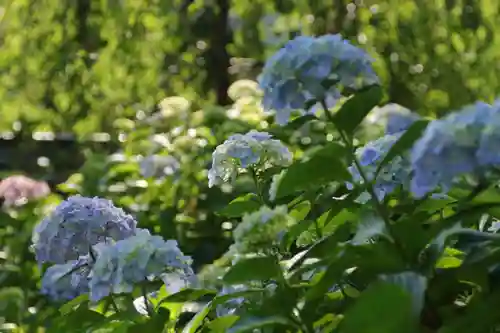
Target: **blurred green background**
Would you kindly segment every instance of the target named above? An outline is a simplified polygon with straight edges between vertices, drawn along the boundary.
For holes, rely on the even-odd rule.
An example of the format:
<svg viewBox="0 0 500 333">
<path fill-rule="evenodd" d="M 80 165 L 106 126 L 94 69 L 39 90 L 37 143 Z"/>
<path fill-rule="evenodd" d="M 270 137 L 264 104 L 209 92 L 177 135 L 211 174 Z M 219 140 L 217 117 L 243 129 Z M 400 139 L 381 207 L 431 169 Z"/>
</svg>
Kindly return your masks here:
<svg viewBox="0 0 500 333">
<path fill-rule="evenodd" d="M 254 0 L 250 1 L 212 0 L 0 0 L 0 7 L 0 178 L 21 174 L 48 182 L 53 192 L 51 196 L 19 206 L 3 207 L 0 218 L 0 314 L 1 330 L 36 331 L 43 319 L 39 312 L 50 308 L 38 293 L 40 272 L 29 249 L 32 228 L 61 199 L 71 194 L 107 196 L 138 217 L 140 226 L 179 241 L 183 250 L 194 257 L 196 269 L 221 256 L 230 242 L 231 221 L 214 213 L 239 193 L 249 192 L 251 184 L 244 179 L 232 188 L 208 189 L 206 173 L 214 147 L 232 133 L 256 128 L 269 130 L 269 123 L 259 106 L 259 95 L 248 81 L 231 93 L 231 83 L 244 79 L 256 80 L 266 58 L 294 36 L 339 33 L 367 50 L 375 59 L 375 66 L 386 88 L 386 102 L 399 104 L 424 115 L 437 116 L 479 99 L 492 102 L 498 94 L 500 65 L 500 0 L 327 0 Z M 142 157 L 170 155 L 179 161 L 180 169 L 169 175 L 144 177 L 140 162 Z M 287 130 L 288 145 L 299 155 L 318 142 L 315 133 L 325 130 L 313 125 L 308 128 L 274 130 L 275 136 Z M 161 100 L 177 95 L 184 99 Z"/>
</svg>

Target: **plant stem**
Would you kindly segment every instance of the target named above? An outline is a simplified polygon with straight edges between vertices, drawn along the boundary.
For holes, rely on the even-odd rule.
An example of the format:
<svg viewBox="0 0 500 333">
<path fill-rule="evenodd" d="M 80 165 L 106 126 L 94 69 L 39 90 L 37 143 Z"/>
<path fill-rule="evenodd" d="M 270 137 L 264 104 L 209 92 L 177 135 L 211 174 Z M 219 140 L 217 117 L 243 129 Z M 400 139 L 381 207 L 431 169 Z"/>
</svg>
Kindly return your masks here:
<svg viewBox="0 0 500 333">
<path fill-rule="evenodd" d="M 110 295 L 110 303 L 112 307 L 116 314 L 117 313 L 119 312 L 119 309 L 113 297 L 113 295 Z"/>
<path fill-rule="evenodd" d="M 154 313 L 153 309 L 151 309 L 147 295 L 146 289 L 144 285 L 141 288 L 142 293 L 144 300 L 144 304 L 147 312 L 150 318 L 151 317 L 155 314 Z"/>
<path fill-rule="evenodd" d="M 255 168 L 252 167 L 249 169 L 253 179 L 259 199 L 263 205 L 266 205 L 266 201 L 263 194 L 262 188 L 259 181 L 257 173 L 255 169 Z"/>
<path fill-rule="evenodd" d="M 373 188 L 371 182 L 364 171 L 355 154 L 353 145 L 351 141 L 343 130 L 337 126 L 331 114 L 330 113 L 326 104 L 323 99 L 321 104 L 329 121 L 333 123 L 339 133 L 342 140 L 348 149 L 352 159 L 364 183 L 374 205 L 381 218 L 383 219 L 388 227 L 390 227 L 389 218 L 384 208 L 379 201 Z"/>
</svg>

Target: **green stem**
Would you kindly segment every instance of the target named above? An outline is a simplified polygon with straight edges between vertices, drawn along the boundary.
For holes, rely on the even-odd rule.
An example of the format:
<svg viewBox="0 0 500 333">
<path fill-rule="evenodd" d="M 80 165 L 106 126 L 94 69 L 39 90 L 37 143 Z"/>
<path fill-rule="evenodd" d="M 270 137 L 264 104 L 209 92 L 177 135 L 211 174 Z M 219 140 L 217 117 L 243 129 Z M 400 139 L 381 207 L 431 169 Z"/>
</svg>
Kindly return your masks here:
<svg viewBox="0 0 500 333">
<path fill-rule="evenodd" d="M 114 299 L 113 295 L 110 295 L 110 303 L 112 307 L 116 314 L 117 313 L 119 312 L 119 309 Z"/>
<path fill-rule="evenodd" d="M 154 313 L 154 311 L 150 306 L 145 286 L 143 285 L 141 288 L 142 293 L 144 300 L 144 304 L 147 312 L 149 316 L 149 317 L 153 317 Z"/>
<path fill-rule="evenodd" d="M 266 205 L 266 202 L 261 185 L 259 181 L 257 173 L 255 168 L 252 167 L 249 169 L 253 179 L 259 199 L 263 205 Z"/>
<path fill-rule="evenodd" d="M 339 133 L 342 140 L 348 149 L 352 159 L 364 183 L 374 205 L 381 218 L 383 219 L 388 227 L 390 227 L 389 218 L 384 208 L 379 201 L 374 190 L 371 182 L 364 171 L 355 154 L 354 148 L 352 143 L 345 132 L 340 128 L 336 124 L 332 116 L 329 111 L 327 106 L 325 102 L 321 100 L 321 104 L 329 121 L 333 123 Z"/>
</svg>

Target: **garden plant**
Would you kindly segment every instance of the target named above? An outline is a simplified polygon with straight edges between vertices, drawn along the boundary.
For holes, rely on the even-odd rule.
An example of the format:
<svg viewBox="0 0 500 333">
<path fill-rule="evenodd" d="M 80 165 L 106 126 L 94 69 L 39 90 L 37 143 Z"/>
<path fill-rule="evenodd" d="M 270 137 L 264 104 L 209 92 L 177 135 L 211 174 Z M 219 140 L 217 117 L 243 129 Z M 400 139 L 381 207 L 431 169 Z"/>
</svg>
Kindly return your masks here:
<svg viewBox="0 0 500 333">
<path fill-rule="evenodd" d="M 500 157 L 500 103 L 477 102 L 435 120 L 399 110 L 384 113 L 385 132 L 366 141 L 367 118 L 381 110 L 385 93 L 367 52 L 336 34 L 315 37 L 297 36 L 267 60 L 257 84 L 244 80 L 233 87 L 232 117 L 240 119 L 215 135 L 210 127 L 188 128 L 221 116 L 218 109 L 183 116 L 190 103 L 183 99 L 165 99 L 156 118 L 142 118 L 141 127 L 153 139 L 129 143 L 124 156 L 115 158 L 107 179 L 101 180 L 101 198 L 90 194 L 74 195 L 45 212 L 42 221 L 34 228 L 31 248 L 43 272 L 39 289 L 57 306 L 37 322 L 47 332 L 286 332 L 399 333 L 404 332 L 479 333 L 500 332 L 499 293 L 500 238 L 497 234 L 500 196 L 498 188 Z M 209 207 L 205 213 L 217 216 L 233 239 L 222 259 L 199 270 L 181 250 L 174 230 L 149 228 L 140 212 L 153 212 L 156 206 L 141 207 L 141 203 L 120 199 L 120 191 L 110 185 L 120 172 L 136 172 L 147 185 L 147 196 L 161 196 L 166 188 L 176 188 L 169 199 L 176 207 L 172 219 L 199 219 L 188 212 L 193 198 L 217 189 L 232 200 L 222 208 Z M 151 132 L 159 119 L 171 118 L 169 136 L 159 136 Z M 133 155 L 130 150 L 141 150 L 144 156 L 131 167 L 125 160 Z M 194 178 L 205 185 L 183 188 L 185 177 Z M 182 148 L 192 152 L 188 160 L 174 157 Z M 205 168 L 191 173 L 183 170 L 194 164 Z M 143 133 L 130 127 L 129 138 Z M 307 142 L 300 141 L 300 134 L 310 137 Z M 212 147 L 207 160 L 206 147 Z M 272 117 L 275 124 L 263 120 Z"/>
</svg>

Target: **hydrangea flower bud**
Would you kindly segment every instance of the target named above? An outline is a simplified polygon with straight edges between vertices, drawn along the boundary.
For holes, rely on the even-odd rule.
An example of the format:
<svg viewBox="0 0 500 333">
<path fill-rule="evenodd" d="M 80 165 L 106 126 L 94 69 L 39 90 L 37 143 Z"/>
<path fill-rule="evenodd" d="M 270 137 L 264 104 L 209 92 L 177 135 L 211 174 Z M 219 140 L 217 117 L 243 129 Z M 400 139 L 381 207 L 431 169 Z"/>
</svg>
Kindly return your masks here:
<svg viewBox="0 0 500 333">
<path fill-rule="evenodd" d="M 110 245 L 102 243 L 96 246 L 97 258 L 91 273 L 90 288 L 90 297 L 91 301 L 97 301 L 111 294 L 115 294 L 132 292 L 135 285 L 139 283 L 156 279 L 167 279 L 170 275 L 175 273 L 186 280 L 191 279 L 194 274 L 191 268 L 191 259 L 182 253 L 175 240 L 164 241 L 160 236 L 153 236 L 146 230 L 138 229 L 136 235 Z"/>
<path fill-rule="evenodd" d="M 41 290 L 42 294 L 46 295 L 53 300 L 58 301 L 66 301 L 77 297 L 89 291 L 89 277 L 88 277 L 90 269 L 88 256 L 84 256 L 76 260 L 71 261 L 65 264 L 58 265 L 54 265 L 48 268 L 42 278 L 42 286 Z"/>
<path fill-rule="evenodd" d="M 310 100 L 318 101 L 327 100 L 328 107 L 332 107 L 340 96 L 339 88 L 345 87 L 353 89 L 358 89 L 368 85 L 376 84 L 380 81 L 371 66 L 372 59 L 361 49 L 354 46 L 337 34 L 335 35 L 326 35 L 318 38 L 303 36 L 298 37 L 290 41 L 267 61 L 264 67 L 263 72 L 259 79 L 259 83 L 264 92 L 263 105 L 266 110 L 276 110 L 276 123 L 284 124 L 288 121 L 292 111 L 305 109 Z M 327 80 L 337 85 L 326 84 Z"/>
<path fill-rule="evenodd" d="M 258 211 L 244 215 L 241 223 L 233 230 L 234 243 L 231 249 L 240 254 L 260 253 L 275 250 L 280 244 L 282 237 L 288 228 L 296 222 L 287 212 L 287 206 L 279 206 L 273 209 L 263 206 Z"/>
<path fill-rule="evenodd" d="M 122 209 L 117 207 L 109 200 L 96 197 L 90 198 L 77 195 L 69 198 L 56 207 L 55 211 L 35 227 L 32 247 L 35 252 L 36 258 L 39 263 L 52 262 L 58 264 L 62 264 L 70 260 L 75 260 L 82 256 L 89 254 L 91 246 L 104 241 L 117 241 L 135 235 L 137 221 L 130 215 L 125 213 Z"/>
<path fill-rule="evenodd" d="M 292 160 L 292 155 L 288 148 L 278 140 L 271 139 L 271 135 L 265 132 L 260 132 L 252 130 L 246 134 L 236 134 L 230 137 L 222 144 L 217 147 L 213 154 L 212 167 L 209 171 L 208 175 L 210 187 L 224 183 L 234 181 L 238 173 L 239 168 L 257 167 L 263 169 L 273 166 L 287 166 L 291 164 Z"/>
<path fill-rule="evenodd" d="M 384 166 L 378 175 L 373 185 L 373 188 L 378 200 L 382 200 L 387 195 L 393 192 L 398 186 L 409 187 L 411 170 L 411 165 L 409 159 L 405 156 L 397 156 L 391 162 Z M 370 181 L 373 181 L 378 166 L 392 146 L 399 139 L 400 135 L 387 135 L 370 142 L 364 146 L 356 150 L 355 154 L 365 174 Z M 364 182 L 356 166 L 353 164 L 348 168 L 355 183 L 360 184 Z M 363 193 L 357 201 L 366 201 L 371 198 L 367 193 Z M 352 189 L 354 184 L 347 183 L 348 188 Z"/>
<path fill-rule="evenodd" d="M 178 171 L 180 167 L 180 164 L 178 160 L 172 156 L 151 155 L 144 158 L 140 161 L 140 173 L 144 178 L 148 178 L 152 177 L 159 178 L 172 175 Z"/>
<path fill-rule="evenodd" d="M 443 192 L 448 191 L 457 176 L 473 172 L 486 161 L 478 151 L 480 144 L 486 142 L 484 130 L 489 123 L 493 124 L 493 116 L 496 112 L 491 106 L 485 103 L 479 102 L 464 108 L 441 119 L 430 122 L 423 135 L 415 144 L 412 150 L 411 159 L 414 175 L 412 180 L 411 189 L 416 197 L 421 197 L 434 190 L 439 186 Z"/>
</svg>

